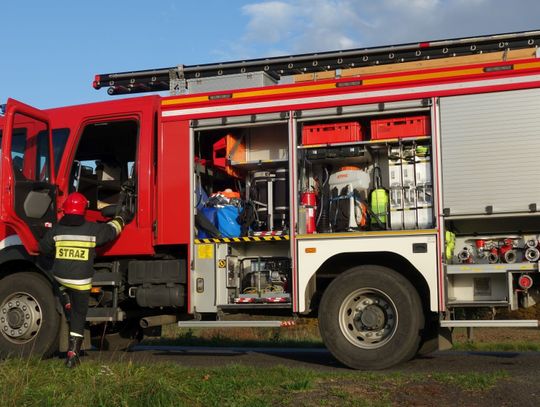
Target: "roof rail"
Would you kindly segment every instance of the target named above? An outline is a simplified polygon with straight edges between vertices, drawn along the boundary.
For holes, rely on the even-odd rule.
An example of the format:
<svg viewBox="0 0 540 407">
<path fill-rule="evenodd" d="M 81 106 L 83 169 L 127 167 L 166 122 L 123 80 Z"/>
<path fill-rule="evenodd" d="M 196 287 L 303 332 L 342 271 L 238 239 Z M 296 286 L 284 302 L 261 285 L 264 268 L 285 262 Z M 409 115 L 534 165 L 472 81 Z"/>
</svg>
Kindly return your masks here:
<svg viewBox="0 0 540 407">
<path fill-rule="evenodd" d="M 128 94 L 169 90 L 173 94 L 185 93 L 187 88 L 186 80 L 255 72 L 265 72 L 275 79 L 290 75 L 366 66 L 396 63 L 485 53 L 535 47 L 540 46 L 540 30 L 472 37 L 378 47 L 292 55 L 196 65 L 180 65 L 173 67 L 96 75 L 93 86 L 96 90 L 106 86 L 109 95 Z"/>
</svg>

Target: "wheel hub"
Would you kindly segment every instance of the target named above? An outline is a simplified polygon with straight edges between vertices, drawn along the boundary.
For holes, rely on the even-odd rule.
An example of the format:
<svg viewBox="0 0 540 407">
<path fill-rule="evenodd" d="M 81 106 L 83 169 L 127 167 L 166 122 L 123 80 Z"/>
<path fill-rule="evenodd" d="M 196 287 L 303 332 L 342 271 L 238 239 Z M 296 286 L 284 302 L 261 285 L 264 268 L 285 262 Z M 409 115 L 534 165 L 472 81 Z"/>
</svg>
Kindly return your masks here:
<svg viewBox="0 0 540 407">
<path fill-rule="evenodd" d="M 373 304 L 366 307 L 363 312 L 359 313 L 360 321 L 365 328 L 369 330 L 379 330 L 384 327 L 385 319 L 385 312 L 377 305 Z"/>
<path fill-rule="evenodd" d="M 0 306 L 0 331 L 4 337 L 13 342 L 19 343 L 23 343 L 28 341 L 35 337 L 40 329 L 42 317 L 41 310 L 39 304 L 34 297 L 26 293 L 19 293 L 11 294 Z"/>
<path fill-rule="evenodd" d="M 8 311 L 7 316 L 7 321 L 8 325 L 15 329 L 17 329 L 23 326 L 24 318 L 24 312 L 19 308 L 13 308 Z"/>
<path fill-rule="evenodd" d="M 358 347 L 366 349 L 372 349 L 381 347 L 392 338 L 397 328 L 398 319 L 397 316 L 397 310 L 391 299 L 383 292 L 377 289 L 365 288 L 354 291 L 344 299 L 340 308 L 339 315 L 339 321 L 340 327 L 344 335 L 349 342 Z"/>
</svg>

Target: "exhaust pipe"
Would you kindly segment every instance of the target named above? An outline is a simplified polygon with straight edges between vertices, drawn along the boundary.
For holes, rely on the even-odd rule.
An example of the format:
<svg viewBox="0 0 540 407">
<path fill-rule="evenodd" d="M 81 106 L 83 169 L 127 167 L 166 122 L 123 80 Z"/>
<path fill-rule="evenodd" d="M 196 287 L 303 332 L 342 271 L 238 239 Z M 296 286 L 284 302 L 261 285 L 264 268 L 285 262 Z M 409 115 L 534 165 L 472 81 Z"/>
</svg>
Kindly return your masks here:
<svg viewBox="0 0 540 407">
<path fill-rule="evenodd" d="M 158 315 L 156 316 L 151 316 L 145 317 L 140 319 L 139 324 L 142 328 L 147 328 L 165 325 L 175 323 L 179 319 L 174 315 Z"/>
</svg>

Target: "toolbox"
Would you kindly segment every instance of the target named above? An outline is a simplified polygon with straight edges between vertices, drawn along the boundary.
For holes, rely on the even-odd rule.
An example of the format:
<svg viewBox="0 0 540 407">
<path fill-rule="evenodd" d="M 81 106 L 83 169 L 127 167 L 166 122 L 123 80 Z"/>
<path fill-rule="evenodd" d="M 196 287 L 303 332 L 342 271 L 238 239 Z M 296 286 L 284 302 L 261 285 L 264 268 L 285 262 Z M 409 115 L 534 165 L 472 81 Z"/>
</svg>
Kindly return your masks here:
<svg viewBox="0 0 540 407">
<path fill-rule="evenodd" d="M 344 122 L 340 123 L 307 125 L 302 128 L 302 144 L 305 145 L 331 144 L 338 143 L 357 142 L 363 140 L 363 129 L 360 123 L 356 122 Z"/>
<path fill-rule="evenodd" d="M 429 136 L 431 132 L 430 129 L 429 116 L 425 115 L 420 116 L 415 116 L 395 118 L 371 120 L 371 139 L 375 140 L 414 137 L 420 137 Z"/>
</svg>

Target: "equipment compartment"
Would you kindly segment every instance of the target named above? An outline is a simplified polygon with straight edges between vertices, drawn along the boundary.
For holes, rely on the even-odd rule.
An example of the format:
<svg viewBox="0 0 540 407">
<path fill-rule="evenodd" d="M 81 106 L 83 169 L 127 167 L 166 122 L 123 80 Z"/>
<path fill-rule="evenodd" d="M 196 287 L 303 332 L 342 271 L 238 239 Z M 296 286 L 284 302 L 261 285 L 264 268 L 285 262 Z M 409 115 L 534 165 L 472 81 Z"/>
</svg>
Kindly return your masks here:
<svg viewBox="0 0 540 407">
<path fill-rule="evenodd" d="M 358 140 L 347 143 L 337 142 L 330 137 L 313 139 L 305 136 L 315 129 L 324 126 L 339 128 L 339 122 L 324 124 L 317 123 L 317 117 L 300 122 L 299 135 L 299 166 L 298 173 L 299 183 L 298 234 L 305 234 L 382 230 L 426 229 L 434 227 L 432 167 L 430 138 L 421 137 L 393 140 L 374 140 L 373 133 L 370 140 Z M 342 125 L 347 126 L 353 123 L 359 123 L 358 129 L 369 128 L 369 123 L 405 123 L 412 122 L 401 134 L 408 136 L 414 134 L 425 136 L 429 134 L 429 115 L 401 117 L 396 116 L 379 120 L 375 116 L 365 115 L 343 119 Z"/>
<path fill-rule="evenodd" d="M 284 119 L 273 123 L 255 123 L 251 125 L 244 124 L 237 126 L 214 126 L 195 131 L 195 153 L 196 161 L 206 163 L 195 172 L 195 195 L 197 238 L 208 238 L 256 236 L 269 234 L 276 235 L 287 234 L 290 229 L 289 220 L 289 178 L 288 127 Z"/>
<path fill-rule="evenodd" d="M 530 290 L 538 273 L 538 262 L 540 258 L 540 216 L 523 216 L 521 217 L 473 218 L 449 220 L 445 221 L 445 248 L 446 272 L 448 288 L 447 306 L 452 307 L 462 307 L 481 304 L 485 306 L 518 308 L 530 306 L 540 300 L 540 293 L 536 290 Z"/>
<path fill-rule="evenodd" d="M 247 122 L 237 125 L 205 125 L 204 121 L 199 122 L 194 134 L 194 153 L 196 164 L 194 178 L 195 245 L 194 270 L 191 276 L 191 283 L 198 289 L 193 302 L 198 312 L 217 312 L 218 308 L 291 307 L 291 264 L 289 234 L 291 229 L 290 222 L 289 129 L 286 116 L 278 115 L 275 121 L 259 123 L 253 116 L 245 118 Z M 232 118 L 218 120 L 224 123 Z"/>
</svg>

